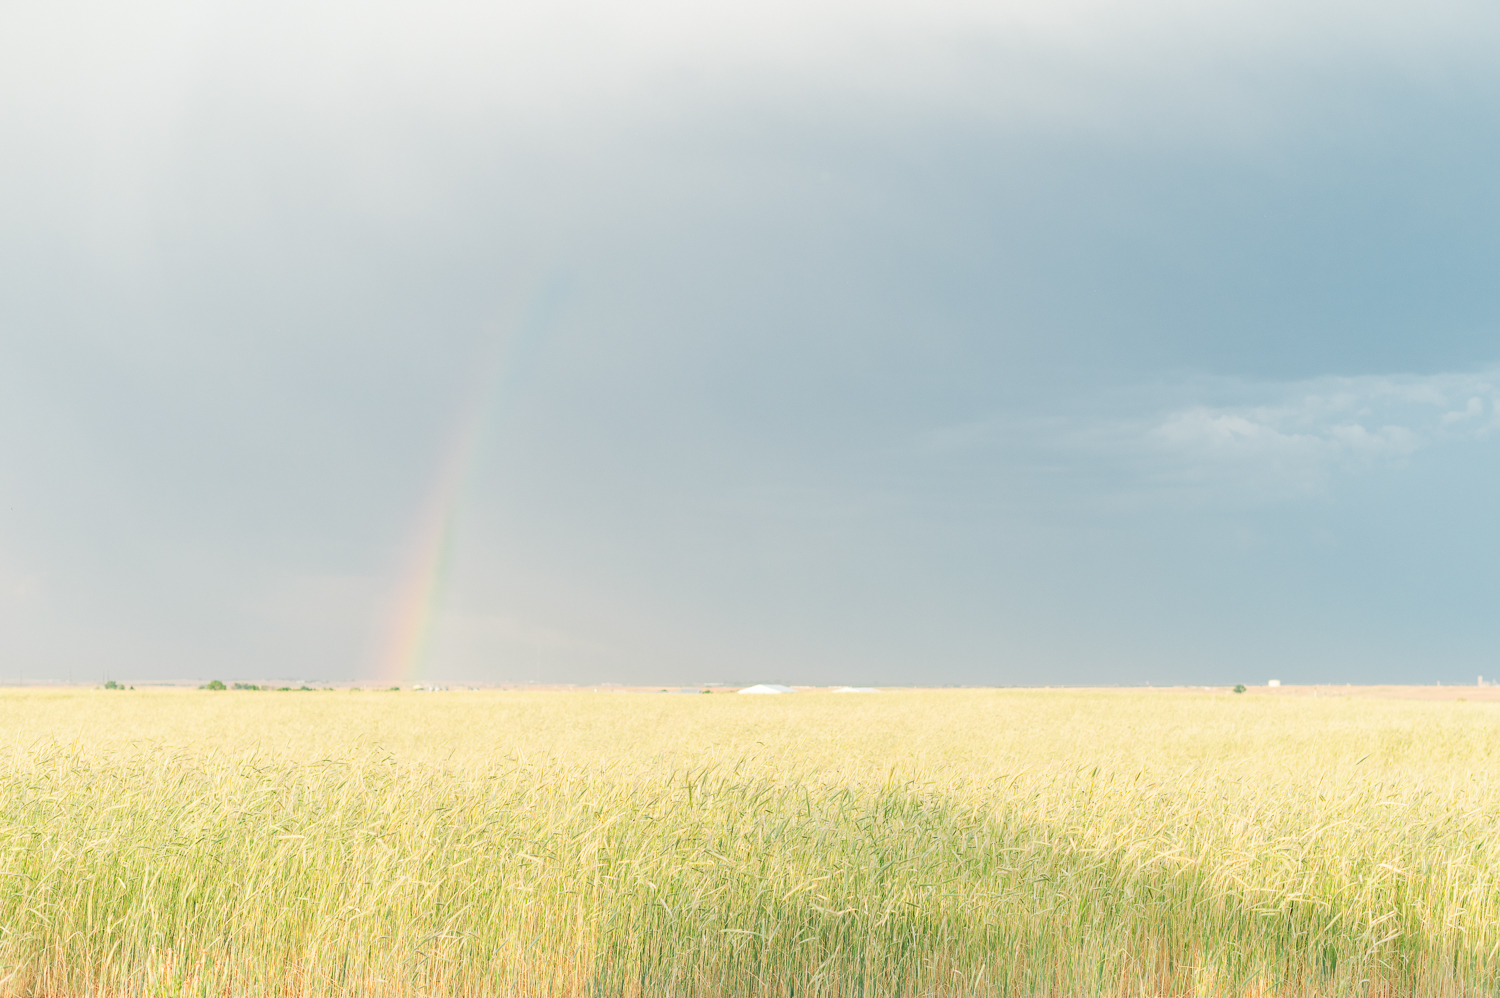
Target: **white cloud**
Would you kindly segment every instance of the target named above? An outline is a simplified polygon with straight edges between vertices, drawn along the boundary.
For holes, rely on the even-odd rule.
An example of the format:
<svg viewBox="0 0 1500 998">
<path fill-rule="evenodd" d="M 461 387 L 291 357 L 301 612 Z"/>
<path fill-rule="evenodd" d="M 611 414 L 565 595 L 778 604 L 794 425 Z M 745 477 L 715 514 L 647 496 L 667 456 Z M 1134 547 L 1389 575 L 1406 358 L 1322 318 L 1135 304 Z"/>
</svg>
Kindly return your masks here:
<svg viewBox="0 0 1500 998">
<path fill-rule="evenodd" d="M 1416 452 L 1439 444 L 1482 440 L 1500 426 L 1500 373 L 1388 377 L 1324 378 L 1288 383 L 1219 382 L 1209 386 L 1209 393 L 1251 398 L 1239 404 L 1199 404 L 1169 412 L 1144 424 L 1132 423 L 1137 455 L 1150 456 L 1155 476 L 1205 485 L 1229 484 L 1262 497 L 1323 492 L 1336 474 L 1402 466 Z"/>
<path fill-rule="evenodd" d="M 1031 468 L 1030 481 L 1067 481 L 1070 494 L 1154 502 L 1173 496 L 1191 501 L 1261 504 L 1326 494 L 1339 478 L 1403 469 L 1419 452 L 1442 446 L 1482 446 L 1500 426 L 1500 371 L 1412 376 L 1329 377 L 1290 382 L 1207 379 L 1099 393 L 1088 400 L 1094 413 L 1052 417 L 1002 415 L 934 428 L 909 438 L 907 452 L 938 460 L 983 464 L 1001 453 Z M 1194 402 L 1160 406 L 1163 393 Z"/>
<path fill-rule="evenodd" d="M 1445 425 L 1457 422 L 1473 419 L 1482 415 L 1484 411 L 1483 400 L 1477 397 L 1471 397 L 1463 410 L 1452 411 L 1444 414 L 1441 421 Z"/>
</svg>

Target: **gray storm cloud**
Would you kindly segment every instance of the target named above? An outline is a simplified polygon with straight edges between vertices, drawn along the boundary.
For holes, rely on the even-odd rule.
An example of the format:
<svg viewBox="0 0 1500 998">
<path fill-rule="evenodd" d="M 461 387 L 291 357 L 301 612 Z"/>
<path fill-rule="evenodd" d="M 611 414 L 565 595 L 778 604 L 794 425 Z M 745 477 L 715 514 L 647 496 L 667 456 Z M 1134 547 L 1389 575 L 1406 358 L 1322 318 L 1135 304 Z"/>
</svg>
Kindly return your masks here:
<svg viewBox="0 0 1500 998">
<path fill-rule="evenodd" d="M 438 678 L 920 682 L 1219 681 L 1277 662 L 1316 678 L 1468 675 L 1495 639 L 1474 597 L 1489 584 L 1490 425 L 1495 224 L 1492 184 L 1495 14 L 1475 6 L 996 4 L 777 4 L 718 8 L 668 5 L 57 5 L 6 14 L 0 38 L 0 447 L 0 667 L 13 677 L 367 676 L 375 666 L 419 519 L 485 361 L 515 336 L 546 287 L 568 288 L 471 454 L 426 668 Z"/>
</svg>

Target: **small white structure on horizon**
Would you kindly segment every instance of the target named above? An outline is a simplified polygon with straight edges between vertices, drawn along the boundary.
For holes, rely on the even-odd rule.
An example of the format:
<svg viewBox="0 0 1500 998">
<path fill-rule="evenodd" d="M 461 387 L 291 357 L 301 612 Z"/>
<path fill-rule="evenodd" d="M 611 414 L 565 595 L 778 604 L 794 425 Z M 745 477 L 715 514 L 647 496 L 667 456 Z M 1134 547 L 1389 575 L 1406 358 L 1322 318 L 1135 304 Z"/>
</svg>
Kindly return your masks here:
<svg viewBox="0 0 1500 998">
<path fill-rule="evenodd" d="M 1272 679 L 1268 681 L 1268 687 L 1280 687 L 1281 683 L 1279 679 Z"/>
<path fill-rule="evenodd" d="M 774 684 L 759 684 L 742 689 L 737 692 L 740 694 L 767 695 L 776 695 L 796 692 L 791 688 L 786 686 Z"/>
<path fill-rule="evenodd" d="M 834 689 L 832 692 L 839 693 L 877 693 L 881 692 L 879 689 L 870 687 L 846 687 Z"/>
</svg>

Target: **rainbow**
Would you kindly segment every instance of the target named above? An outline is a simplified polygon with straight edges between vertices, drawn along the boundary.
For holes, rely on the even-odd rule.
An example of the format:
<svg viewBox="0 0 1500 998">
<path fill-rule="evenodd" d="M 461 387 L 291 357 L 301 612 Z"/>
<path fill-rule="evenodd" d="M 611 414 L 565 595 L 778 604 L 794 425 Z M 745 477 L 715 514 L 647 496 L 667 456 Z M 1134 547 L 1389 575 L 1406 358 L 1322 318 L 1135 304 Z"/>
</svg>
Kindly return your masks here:
<svg viewBox="0 0 1500 998">
<path fill-rule="evenodd" d="M 379 664 L 381 685 L 410 682 L 420 679 L 425 663 L 448 566 L 461 493 L 473 461 L 479 419 L 471 416 L 444 460 L 419 517 L 410 546 Z"/>
<path fill-rule="evenodd" d="M 553 278 L 534 296 L 526 317 L 513 336 L 506 337 L 493 352 L 496 362 L 482 366 L 489 369 L 472 401 L 461 414 L 411 534 L 393 608 L 384 624 L 376 669 L 381 685 L 413 683 L 424 674 L 455 542 L 455 533 L 464 494 L 480 454 L 484 427 L 493 422 L 504 402 L 513 397 L 529 364 L 561 304 L 567 283 Z"/>
</svg>

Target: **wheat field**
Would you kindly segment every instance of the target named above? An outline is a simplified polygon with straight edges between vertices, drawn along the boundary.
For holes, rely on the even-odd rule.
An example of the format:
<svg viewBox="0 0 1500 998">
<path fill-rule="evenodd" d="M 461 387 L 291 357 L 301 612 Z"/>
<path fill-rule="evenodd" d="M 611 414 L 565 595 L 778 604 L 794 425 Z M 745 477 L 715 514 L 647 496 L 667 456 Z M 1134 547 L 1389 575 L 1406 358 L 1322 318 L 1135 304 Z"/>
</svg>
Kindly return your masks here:
<svg viewBox="0 0 1500 998">
<path fill-rule="evenodd" d="M 1403 996 L 1496 994 L 1500 953 L 1500 788 L 1492 772 L 1500 739 L 1500 705 L 1240 696 L 1219 692 L 908 691 L 758 697 L 572 693 L 94 691 L 0 693 L 0 994 L 48 996 L 848 996 Z"/>
</svg>

